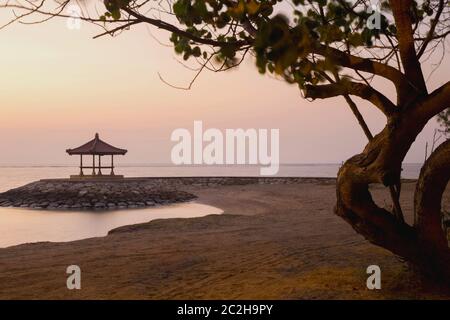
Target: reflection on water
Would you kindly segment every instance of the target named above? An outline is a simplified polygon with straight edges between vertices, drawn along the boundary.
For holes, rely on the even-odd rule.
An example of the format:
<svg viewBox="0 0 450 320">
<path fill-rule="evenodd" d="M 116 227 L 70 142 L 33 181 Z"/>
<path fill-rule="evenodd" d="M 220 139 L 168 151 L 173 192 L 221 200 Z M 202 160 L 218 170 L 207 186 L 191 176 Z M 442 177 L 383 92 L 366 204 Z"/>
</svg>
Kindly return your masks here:
<svg viewBox="0 0 450 320">
<path fill-rule="evenodd" d="M 0 247 L 6 247 L 26 243 L 43 241 L 60 242 L 78 240 L 87 238 L 105 236 L 110 230 L 120 226 L 141 223 L 156 219 L 167 218 L 181 218 L 198 217 L 213 214 L 219 214 L 223 211 L 215 207 L 194 203 L 186 203 L 161 207 L 129 210 L 105 211 L 49 211 L 13 208 L 0 208 Z"/>
</svg>

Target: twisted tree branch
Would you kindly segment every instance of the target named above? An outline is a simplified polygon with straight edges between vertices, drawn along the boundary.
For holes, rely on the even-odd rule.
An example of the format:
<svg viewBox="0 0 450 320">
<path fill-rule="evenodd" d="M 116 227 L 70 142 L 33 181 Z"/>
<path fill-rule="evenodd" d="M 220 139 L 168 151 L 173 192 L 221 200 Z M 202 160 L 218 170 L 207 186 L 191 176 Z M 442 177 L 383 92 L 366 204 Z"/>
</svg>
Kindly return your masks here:
<svg viewBox="0 0 450 320">
<path fill-rule="evenodd" d="M 386 97 L 378 91 L 364 84 L 355 82 L 344 81 L 323 85 L 306 85 L 304 93 L 306 98 L 318 99 L 323 99 L 337 96 L 354 95 L 371 102 L 388 117 L 394 114 L 397 110 L 396 106 Z"/>
</svg>

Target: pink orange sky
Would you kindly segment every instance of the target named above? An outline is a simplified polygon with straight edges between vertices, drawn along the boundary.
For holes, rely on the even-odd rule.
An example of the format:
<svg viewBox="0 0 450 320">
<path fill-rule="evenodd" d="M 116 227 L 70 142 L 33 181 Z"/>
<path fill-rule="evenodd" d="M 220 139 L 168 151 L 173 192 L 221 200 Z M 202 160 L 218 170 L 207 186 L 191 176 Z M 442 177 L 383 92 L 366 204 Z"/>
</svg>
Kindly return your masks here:
<svg viewBox="0 0 450 320">
<path fill-rule="evenodd" d="M 251 58 L 244 62 L 238 70 L 224 73 L 203 72 L 190 91 L 177 90 L 166 85 L 158 78 L 158 71 L 168 82 L 181 86 L 187 86 L 194 74 L 180 65 L 172 48 L 163 46 L 150 36 L 149 31 L 164 43 L 169 43 L 168 34 L 140 25 L 114 39 L 108 36 L 93 40 L 92 36 L 102 32 L 98 27 L 83 23 L 80 30 L 68 30 L 65 19 L 57 19 L 44 24 L 30 26 L 15 24 L 0 31 L 0 104 L 0 144 L 1 148 L 0 165 L 21 164 L 60 164 L 77 163 L 78 159 L 67 156 L 65 149 L 77 146 L 92 138 L 97 131 L 105 141 L 130 150 L 121 163 L 170 163 L 170 151 L 174 143 L 170 141 L 170 133 L 177 128 L 192 128 L 194 120 L 202 120 L 205 128 L 280 128 L 280 162 L 285 163 L 338 163 L 361 151 L 367 141 L 343 98 L 338 98 L 312 102 L 303 100 L 297 88 L 275 79 L 259 75 Z M 436 122 L 432 120 L 417 139 L 406 158 L 405 162 L 423 162 L 425 141 L 431 141 Z M 368 103 L 355 98 L 373 133 L 378 132 L 385 124 L 384 116 Z M 430 91 L 449 79 L 446 73 L 450 68 L 450 60 L 446 59 L 428 81 Z M 0 21 L 5 21 L 8 15 L 0 11 Z M 392 90 L 386 87 L 383 92 L 392 97 Z M 425 67 L 425 76 L 429 74 L 431 68 Z"/>
</svg>

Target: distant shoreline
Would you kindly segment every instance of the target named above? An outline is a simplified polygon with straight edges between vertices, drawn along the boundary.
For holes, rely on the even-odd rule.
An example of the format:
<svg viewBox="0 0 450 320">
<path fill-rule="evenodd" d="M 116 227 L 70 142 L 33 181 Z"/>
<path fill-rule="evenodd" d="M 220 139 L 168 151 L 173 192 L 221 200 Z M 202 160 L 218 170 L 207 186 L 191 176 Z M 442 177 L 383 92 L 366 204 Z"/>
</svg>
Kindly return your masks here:
<svg viewBox="0 0 450 320">
<path fill-rule="evenodd" d="M 198 165 L 194 164 L 188 165 L 176 165 L 169 163 L 140 164 L 138 163 L 125 163 L 121 164 L 117 164 L 116 167 L 130 168 L 137 167 L 160 167 L 187 168 L 191 167 L 200 168 L 206 168 L 211 167 L 216 168 L 225 167 L 230 168 L 237 167 L 235 168 L 246 167 L 260 167 L 260 165 L 256 164 L 228 165 L 230 164 L 214 165 Z M 74 163 L 70 164 L 0 164 L 0 168 L 75 168 L 79 167 L 79 163 Z M 339 166 L 343 163 L 339 162 L 331 162 L 327 163 L 280 163 L 279 166 L 287 167 L 304 166 L 324 166 L 335 165 Z M 420 162 L 418 163 L 412 162 L 410 163 L 403 163 L 403 165 L 424 165 Z"/>
</svg>

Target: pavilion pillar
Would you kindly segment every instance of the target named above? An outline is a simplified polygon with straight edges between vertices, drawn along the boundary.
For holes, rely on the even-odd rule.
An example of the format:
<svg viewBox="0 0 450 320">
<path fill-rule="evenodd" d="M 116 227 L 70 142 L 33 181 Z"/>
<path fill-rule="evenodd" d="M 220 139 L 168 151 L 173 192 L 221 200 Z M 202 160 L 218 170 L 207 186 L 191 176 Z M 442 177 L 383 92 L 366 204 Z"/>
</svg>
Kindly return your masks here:
<svg viewBox="0 0 450 320">
<path fill-rule="evenodd" d="M 98 158 L 98 175 L 102 175 L 101 168 L 101 155 L 99 155 Z"/>
<path fill-rule="evenodd" d="M 83 173 L 83 156 L 84 155 L 80 154 L 80 176 L 81 176 L 85 175 Z"/>
<path fill-rule="evenodd" d="M 95 156 L 93 153 L 92 171 L 92 175 L 94 176 L 96 175 L 95 168 Z"/>
<path fill-rule="evenodd" d="M 114 174 L 114 162 L 113 158 L 114 160 L 114 156 L 115 155 L 111 154 L 111 173 L 112 177 Z"/>
</svg>

